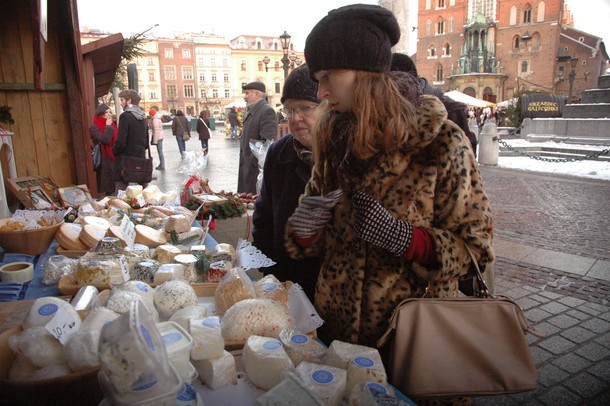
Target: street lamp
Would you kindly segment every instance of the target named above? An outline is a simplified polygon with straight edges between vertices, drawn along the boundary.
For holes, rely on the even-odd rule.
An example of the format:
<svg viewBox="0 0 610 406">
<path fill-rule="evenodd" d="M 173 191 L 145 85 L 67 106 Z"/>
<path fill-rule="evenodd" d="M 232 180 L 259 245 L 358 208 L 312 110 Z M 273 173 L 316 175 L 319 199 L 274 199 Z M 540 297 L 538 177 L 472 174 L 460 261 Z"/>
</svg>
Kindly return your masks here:
<svg viewBox="0 0 610 406">
<path fill-rule="evenodd" d="M 268 56 L 264 56 L 263 60 L 261 61 L 264 63 L 265 67 L 265 72 L 268 72 L 268 63 L 270 62 L 270 58 Z"/>
<path fill-rule="evenodd" d="M 579 58 L 574 55 L 570 58 L 570 64 L 571 70 L 568 77 L 569 79 L 569 92 L 568 103 L 572 105 L 573 89 L 573 84 L 575 79 L 576 73 L 576 65 L 579 59 Z"/>
<path fill-rule="evenodd" d="M 283 65 L 284 73 L 284 81 L 286 80 L 290 66 L 290 60 L 288 54 L 290 44 L 291 36 L 285 31 L 280 37 L 283 52 L 283 56 L 281 60 Z"/>
</svg>

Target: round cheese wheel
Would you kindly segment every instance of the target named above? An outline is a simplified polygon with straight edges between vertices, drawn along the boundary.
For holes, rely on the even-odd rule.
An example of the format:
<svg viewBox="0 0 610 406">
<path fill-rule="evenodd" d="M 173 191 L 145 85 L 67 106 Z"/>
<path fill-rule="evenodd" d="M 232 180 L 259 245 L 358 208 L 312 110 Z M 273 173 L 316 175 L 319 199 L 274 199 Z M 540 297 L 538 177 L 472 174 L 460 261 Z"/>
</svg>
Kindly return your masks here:
<svg viewBox="0 0 610 406">
<path fill-rule="evenodd" d="M 110 226 L 108 230 L 108 234 L 109 236 L 114 237 L 118 239 L 121 246 L 123 247 L 127 247 L 127 243 L 124 236 L 120 229 L 120 226 Z"/>
<path fill-rule="evenodd" d="M 146 245 L 150 247 L 155 247 L 168 243 L 162 231 L 155 230 L 154 228 L 144 225 L 140 224 L 135 226 L 136 233 L 135 242 Z"/>
<path fill-rule="evenodd" d="M 106 233 L 106 229 L 101 229 L 95 226 L 90 224 L 86 224 L 83 228 L 78 238 L 89 248 L 95 246 L 101 239 L 105 237 Z"/>
<path fill-rule="evenodd" d="M 95 216 L 85 216 L 83 219 L 83 224 L 86 225 L 91 225 L 96 227 L 105 231 L 111 226 L 110 222 L 106 219 Z"/>
<path fill-rule="evenodd" d="M 83 251 L 89 248 L 81 241 L 79 237 L 82 230 L 82 227 L 76 224 L 70 223 L 64 223 L 58 230 L 55 235 L 55 237 L 60 245 L 66 250 L 79 251 Z"/>
</svg>

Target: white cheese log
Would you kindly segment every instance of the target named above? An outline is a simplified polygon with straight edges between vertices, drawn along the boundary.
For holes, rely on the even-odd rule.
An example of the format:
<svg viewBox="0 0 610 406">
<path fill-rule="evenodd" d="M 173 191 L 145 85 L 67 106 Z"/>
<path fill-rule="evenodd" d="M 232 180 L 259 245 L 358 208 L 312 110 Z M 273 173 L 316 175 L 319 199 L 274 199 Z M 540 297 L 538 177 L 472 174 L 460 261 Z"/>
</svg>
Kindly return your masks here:
<svg viewBox="0 0 610 406">
<path fill-rule="evenodd" d="M 216 316 L 212 316 L 201 319 L 190 319 L 190 333 L 193 338 L 194 345 L 191 350 L 191 358 L 195 360 L 216 358 L 221 356 L 224 350 L 224 342 L 221 331 L 220 322 L 220 318 Z"/>
</svg>

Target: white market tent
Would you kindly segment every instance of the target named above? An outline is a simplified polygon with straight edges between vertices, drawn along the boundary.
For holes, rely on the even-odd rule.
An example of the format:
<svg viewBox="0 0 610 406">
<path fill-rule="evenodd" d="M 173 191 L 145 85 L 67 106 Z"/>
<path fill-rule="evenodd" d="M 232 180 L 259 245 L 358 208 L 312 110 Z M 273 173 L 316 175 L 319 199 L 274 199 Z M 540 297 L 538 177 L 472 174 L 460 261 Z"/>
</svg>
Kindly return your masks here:
<svg viewBox="0 0 610 406">
<path fill-rule="evenodd" d="M 244 108 L 246 107 L 246 103 L 245 100 L 240 100 L 242 101 L 236 101 L 229 104 L 224 107 L 226 109 L 234 107 L 237 108 Z"/>
<path fill-rule="evenodd" d="M 469 106 L 476 107 L 494 107 L 497 106 L 493 103 L 483 100 L 472 97 L 464 93 L 460 92 L 456 90 L 453 90 L 448 92 L 444 93 L 444 95 L 452 99 L 463 103 Z"/>
</svg>

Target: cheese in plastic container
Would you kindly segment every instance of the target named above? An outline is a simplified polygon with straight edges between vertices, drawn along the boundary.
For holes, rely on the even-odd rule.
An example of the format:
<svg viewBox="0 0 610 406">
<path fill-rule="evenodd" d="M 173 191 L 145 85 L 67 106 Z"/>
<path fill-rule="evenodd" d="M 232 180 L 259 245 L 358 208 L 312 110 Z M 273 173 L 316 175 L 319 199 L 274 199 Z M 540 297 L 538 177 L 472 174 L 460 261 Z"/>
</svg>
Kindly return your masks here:
<svg viewBox="0 0 610 406">
<path fill-rule="evenodd" d="M 165 405 L 173 405 L 177 395 L 183 388 L 184 383 L 176 370 L 170 363 L 163 340 L 152 318 L 139 301 L 132 301 L 129 310 L 103 329 L 100 337 L 99 354 L 101 366 L 98 378 L 102 390 L 109 403 L 116 405 L 142 405 L 146 404 Z"/>
<path fill-rule="evenodd" d="M 184 381 L 190 382 L 194 379 L 193 374 L 197 377 L 197 373 L 194 367 L 190 362 L 190 353 L 193 346 L 193 339 L 189 333 L 178 324 L 172 321 L 167 321 L 156 324 L 163 340 L 169 360 Z"/>
</svg>

